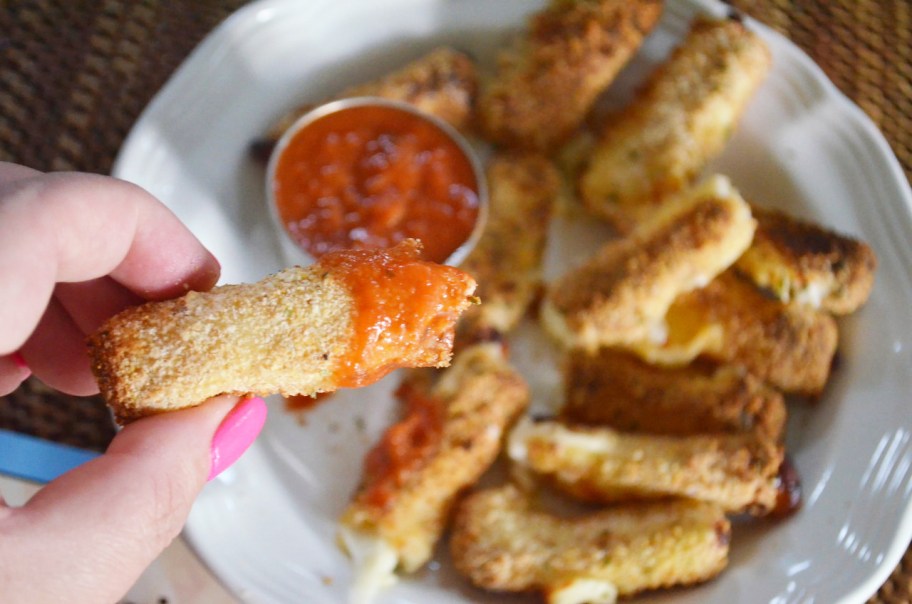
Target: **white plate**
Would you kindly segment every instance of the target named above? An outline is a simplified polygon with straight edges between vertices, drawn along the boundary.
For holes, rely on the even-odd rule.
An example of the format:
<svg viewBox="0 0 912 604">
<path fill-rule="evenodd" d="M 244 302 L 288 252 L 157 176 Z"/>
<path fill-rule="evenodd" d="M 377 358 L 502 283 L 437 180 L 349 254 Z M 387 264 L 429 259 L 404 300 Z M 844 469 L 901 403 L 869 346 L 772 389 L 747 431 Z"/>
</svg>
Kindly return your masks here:
<svg viewBox="0 0 912 604">
<path fill-rule="evenodd" d="M 781 207 L 862 238 L 874 245 L 881 261 L 871 300 L 859 313 L 841 322 L 841 362 L 822 401 L 812 408 L 795 408 L 788 444 L 804 482 L 805 508 L 786 522 L 735 527 L 730 566 L 719 579 L 699 588 L 645 596 L 640 602 L 862 602 L 886 580 L 912 537 L 912 393 L 912 195 L 901 169 L 878 131 L 795 46 L 769 29 L 751 22 L 772 47 L 775 66 L 716 168 L 729 174 L 748 199 Z M 199 46 L 145 111 L 125 143 L 114 170 L 117 176 L 140 184 L 165 201 L 222 261 L 224 282 L 253 281 L 281 267 L 264 202 L 261 168 L 247 159 L 246 146 L 283 110 L 301 100 L 313 100 L 391 69 L 442 42 L 454 44 L 485 60 L 538 4 L 522 0 L 308 0 L 269 0 L 253 3 L 226 21 Z M 262 437 L 242 460 L 205 490 L 190 517 L 185 533 L 218 576 L 244 600 L 254 602 L 343 602 L 352 573 L 334 544 L 335 519 L 358 481 L 362 455 L 389 420 L 395 375 L 366 390 L 343 393 L 311 414 L 302 425 L 275 403 Z M 503 599 L 473 590 L 452 573 L 443 552 L 425 571 L 402 581 L 379 600 L 385 603 L 495 602 Z M 700 11 L 722 15 L 727 9 L 711 0 L 670 1 L 660 26 L 613 90 L 620 98 L 681 37 L 690 18 Z M 572 238 L 564 236 L 549 250 L 548 273 L 554 275 L 581 249 L 561 246 Z M 530 370 L 540 400 L 553 391 L 553 371 Z M 548 356 L 517 345 L 523 368 L 546 366 Z M 562 224 L 558 233 L 577 233 L 581 225 Z"/>
</svg>

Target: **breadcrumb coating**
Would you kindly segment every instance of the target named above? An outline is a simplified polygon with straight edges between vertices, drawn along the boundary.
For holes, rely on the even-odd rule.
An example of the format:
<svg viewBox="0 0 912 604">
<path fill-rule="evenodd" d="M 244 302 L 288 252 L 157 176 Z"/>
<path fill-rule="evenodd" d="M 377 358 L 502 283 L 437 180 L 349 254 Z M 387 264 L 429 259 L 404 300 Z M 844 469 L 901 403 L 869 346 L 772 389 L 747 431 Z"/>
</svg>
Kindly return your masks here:
<svg viewBox="0 0 912 604">
<path fill-rule="evenodd" d="M 689 34 L 668 60 L 653 73 L 642 90 L 623 112 L 607 119 L 579 182 L 580 197 L 589 209 L 605 218 L 621 231 L 627 231 L 670 195 L 687 187 L 700 175 L 708 161 L 721 151 L 733 132 L 747 104 L 764 79 L 771 66 L 771 55 L 764 42 L 741 23 L 733 20 L 715 21 L 702 19 L 695 22 Z"/>
<path fill-rule="evenodd" d="M 731 524 L 718 506 L 701 502 L 677 500 L 614 506 L 579 517 L 563 517 L 535 508 L 531 497 L 513 485 L 476 492 L 462 502 L 455 517 L 450 549 L 455 568 L 475 585 L 489 590 L 511 592 L 543 592 L 548 602 L 588 603 L 589 599 L 557 599 L 577 582 L 596 582 L 583 591 L 591 593 L 597 587 L 610 596 L 612 585 L 617 596 L 626 597 L 646 590 L 693 584 L 707 580 L 719 574 L 727 566 Z"/>
</svg>

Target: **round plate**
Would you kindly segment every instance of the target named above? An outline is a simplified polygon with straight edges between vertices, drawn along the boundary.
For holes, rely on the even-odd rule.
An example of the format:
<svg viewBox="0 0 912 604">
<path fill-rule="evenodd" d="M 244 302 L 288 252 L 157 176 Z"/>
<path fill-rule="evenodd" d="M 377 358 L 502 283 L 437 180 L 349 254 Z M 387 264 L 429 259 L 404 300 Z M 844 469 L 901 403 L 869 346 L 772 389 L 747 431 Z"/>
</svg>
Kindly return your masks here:
<svg viewBox="0 0 912 604">
<path fill-rule="evenodd" d="M 727 173 L 748 200 L 781 208 L 861 238 L 873 245 L 881 261 L 873 294 L 863 310 L 841 321 L 840 363 L 823 398 L 816 405 L 793 404 L 787 445 L 804 482 L 804 508 L 783 522 L 736 524 L 729 568 L 716 580 L 697 588 L 643 595 L 640 602 L 862 602 L 877 589 L 900 559 L 912 535 L 912 415 L 909 411 L 912 376 L 912 197 L 902 170 L 878 131 L 793 44 L 763 26 L 748 20 L 771 46 L 775 68 L 751 104 L 735 136 L 711 169 Z M 495 50 L 542 4 L 525 0 L 346 0 L 264 0 L 247 6 L 216 29 L 191 55 L 138 120 L 115 165 L 115 175 L 141 185 L 163 200 L 222 261 L 224 282 L 254 281 L 282 267 L 265 204 L 262 166 L 248 160 L 247 147 L 284 110 L 382 74 L 441 44 L 456 45 L 489 65 Z M 391 419 L 394 375 L 367 389 L 342 392 L 306 416 L 291 415 L 275 400 L 262 436 L 241 461 L 204 489 L 184 532 L 199 554 L 228 587 L 246 602 L 344 602 L 351 577 L 350 565 L 335 545 L 335 522 L 359 479 L 362 456 Z M 377 600 L 385 604 L 499 602 L 504 598 L 476 591 L 452 571 L 443 548 L 425 570 L 404 579 Z M 612 88 L 611 96 L 620 101 L 686 32 L 688 22 L 698 13 L 725 14 L 727 8 L 710 0 L 670 1 L 658 29 Z M 516 362 L 531 379 L 538 405 L 553 403 L 556 383 L 548 343 L 526 329 L 515 337 Z M 546 276 L 553 277 L 598 243 L 600 227 L 566 220 L 556 223 L 546 260 Z M 537 601 L 520 596 L 510 602 Z"/>
</svg>

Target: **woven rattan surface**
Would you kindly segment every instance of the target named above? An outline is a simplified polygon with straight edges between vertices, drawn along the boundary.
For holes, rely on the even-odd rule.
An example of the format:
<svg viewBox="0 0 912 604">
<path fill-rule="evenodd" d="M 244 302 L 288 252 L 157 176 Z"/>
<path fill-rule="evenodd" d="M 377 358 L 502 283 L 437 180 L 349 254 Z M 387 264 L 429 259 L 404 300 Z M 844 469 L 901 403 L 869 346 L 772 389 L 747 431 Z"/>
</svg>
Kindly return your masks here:
<svg viewBox="0 0 912 604">
<path fill-rule="evenodd" d="M 193 48 L 215 26 L 245 2 L 241 0 L 0 0 L 0 160 L 25 164 L 41 170 L 77 170 L 108 174 L 122 141 L 144 107 Z M 729 3 L 785 34 L 808 53 L 842 91 L 864 109 L 884 133 L 907 173 L 912 178 L 912 3 L 907 0 L 733 0 Z M 31 381 L 0 403 L 0 426 L 70 444 L 102 450 L 114 435 L 108 413 L 99 400 L 60 396 Z M 871 602 L 884 603 L 912 602 L 912 555 L 911 551 Z"/>
</svg>

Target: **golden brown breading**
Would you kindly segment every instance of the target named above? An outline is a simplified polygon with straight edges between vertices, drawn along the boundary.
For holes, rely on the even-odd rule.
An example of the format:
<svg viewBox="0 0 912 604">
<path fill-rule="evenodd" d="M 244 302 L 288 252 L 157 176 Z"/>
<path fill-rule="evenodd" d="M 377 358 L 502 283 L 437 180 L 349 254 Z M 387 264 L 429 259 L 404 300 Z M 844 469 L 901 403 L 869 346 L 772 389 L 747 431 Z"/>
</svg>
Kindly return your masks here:
<svg viewBox="0 0 912 604">
<path fill-rule="evenodd" d="M 694 333 L 705 333 L 710 329 L 719 337 L 706 339 L 694 351 L 721 362 L 742 365 L 752 374 L 783 391 L 809 396 L 819 396 L 827 382 L 838 341 L 838 326 L 830 315 L 799 304 L 785 304 L 766 295 L 748 280 L 730 269 L 702 289 L 688 293 L 675 300 L 666 316 L 668 338 L 664 348 L 689 347 Z M 649 358 L 652 349 L 664 346 L 644 341 L 635 346 L 637 353 Z"/>
<path fill-rule="evenodd" d="M 556 421 L 540 421 L 522 420 L 509 435 L 508 455 L 522 469 L 527 469 L 546 478 L 561 490 L 581 500 L 606 503 L 640 499 L 659 499 L 674 496 L 716 503 L 729 512 L 749 511 L 758 514 L 769 512 L 775 505 L 777 493 L 776 477 L 785 452 L 781 444 L 756 434 L 706 434 L 681 436 L 626 434 L 607 427 L 569 426 Z"/>
<path fill-rule="evenodd" d="M 536 154 L 499 153 L 494 155 L 486 169 L 489 195 L 489 213 L 484 231 L 476 247 L 459 267 L 474 277 L 479 285 L 477 293 L 482 302 L 465 313 L 458 326 L 460 340 L 482 339 L 491 331 L 504 335 L 517 325 L 538 292 L 541 282 L 541 264 L 554 203 L 560 185 L 557 170 L 547 158 Z"/>
<path fill-rule="evenodd" d="M 516 592 L 543 591 L 549 604 L 599 604 L 646 590 L 699 583 L 715 576 L 726 567 L 730 537 L 730 524 L 720 508 L 711 504 L 692 501 L 674 500 L 612 507 L 580 517 L 560 517 L 534 508 L 531 497 L 511 485 L 474 493 L 461 502 L 454 521 L 451 550 L 455 568 L 478 587 L 490 590 Z"/>
<path fill-rule="evenodd" d="M 491 140 L 504 146 L 550 152 L 573 133 L 583 120 L 598 96 L 611 82 L 640 46 L 645 36 L 657 23 L 662 7 L 661 0 L 552 0 L 547 7 L 530 18 L 527 31 L 511 47 L 499 53 L 496 72 L 483 82 L 478 103 L 478 115 L 482 132 Z"/>
<path fill-rule="evenodd" d="M 564 373 L 565 402 L 561 412 L 562 418 L 574 422 L 601 424 L 621 431 L 671 435 L 690 435 L 700 433 L 734 433 L 753 432 L 775 441 L 781 440 L 785 424 L 786 408 L 782 395 L 742 369 L 731 366 L 707 367 L 702 364 L 671 368 L 646 363 L 633 353 L 615 348 L 604 348 L 593 354 L 574 350 L 569 356 Z"/>
<path fill-rule="evenodd" d="M 760 286 L 767 289 L 784 302 L 796 301 L 840 315 L 852 313 L 865 303 L 872 289 L 877 262 L 875 252 L 864 242 L 838 233 L 814 223 L 797 219 L 779 211 L 751 206 L 758 221 L 758 227 L 752 244 L 737 262 L 736 267 Z"/>
<path fill-rule="evenodd" d="M 619 230 L 626 231 L 670 194 L 685 188 L 700 174 L 707 162 L 721 151 L 734 129 L 746 105 L 767 74 L 771 63 L 770 53 L 761 39 L 736 20 L 711 21 L 697 20 L 686 39 L 667 61 L 654 72 L 643 89 L 625 110 L 607 121 L 579 183 L 580 196 L 587 207 L 610 221 Z"/>
<path fill-rule="evenodd" d="M 354 97 L 369 96 L 404 102 L 445 121 L 458 129 L 465 129 L 472 120 L 472 113 L 478 86 L 478 77 L 475 63 L 467 54 L 448 47 L 440 47 L 377 80 L 351 87 L 324 101 Z M 257 154 L 266 157 L 284 133 L 299 118 L 315 107 L 314 102 L 301 105 L 281 116 L 253 146 Z"/>
<path fill-rule="evenodd" d="M 357 562 L 358 551 L 365 543 L 390 553 L 386 570 L 390 572 L 397 567 L 406 572 L 414 572 L 431 557 L 434 546 L 442 534 L 451 509 L 461 491 L 474 483 L 495 459 L 501 448 L 503 433 L 528 403 L 528 387 L 506 360 L 500 344 L 486 343 L 466 348 L 457 354 L 451 367 L 430 377 L 427 372 L 414 372 L 403 393 L 408 407 L 403 419 L 388 430 L 366 459 L 364 481 L 340 521 L 340 541 Z"/>
<path fill-rule="evenodd" d="M 591 351 L 599 347 L 634 342 L 654 337 L 668 308 L 678 295 L 705 284 L 735 261 L 751 241 L 755 226 L 749 207 L 725 176 L 715 176 L 673 198 L 627 237 L 609 242 L 588 262 L 569 272 L 550 286 L 542 308 L 541 316 L 545 328 L 559 341 L 570 347 L 581 347 Z"/>
<path fill-rule="evenodd" d="M 309 394 L 368 384 L 398 366 L 445 366 L 450 358 L 457 318 L 470 304 L 475 282 L 464 271 L 419 260 L 420 244 L 411 239 L 392 249 L 348 251 L 324 255 L 316 265 L 286 269 L 257 283 L 217 287 L 209 292 L 190 292 L 178 299 L 142 304 L 110 318 L 89 340 L 92 366 L 103 396 L 122 422 L 145 415 L 192 406 L 218 394 Z M 378 338 L 375 333 L 379 324 L 387 326 Z"/>
</svg>

